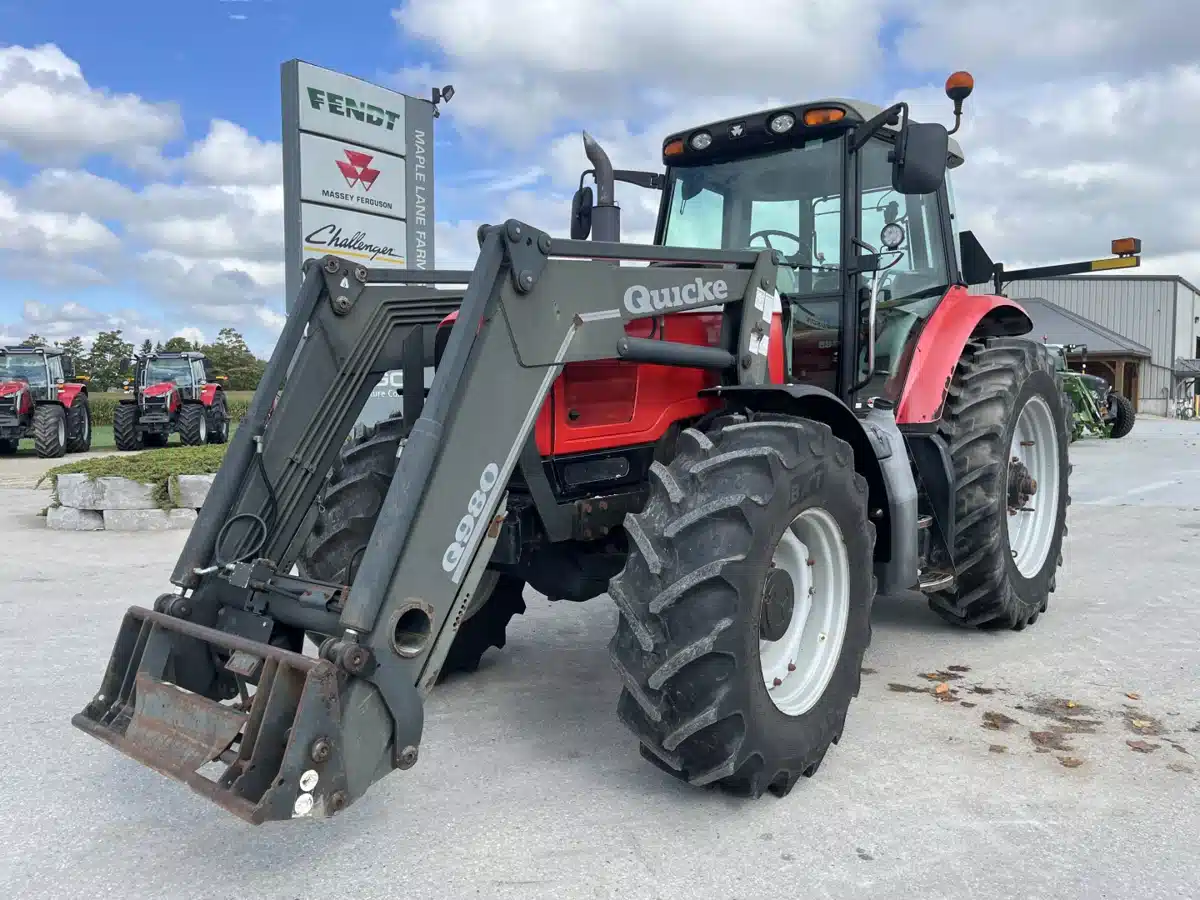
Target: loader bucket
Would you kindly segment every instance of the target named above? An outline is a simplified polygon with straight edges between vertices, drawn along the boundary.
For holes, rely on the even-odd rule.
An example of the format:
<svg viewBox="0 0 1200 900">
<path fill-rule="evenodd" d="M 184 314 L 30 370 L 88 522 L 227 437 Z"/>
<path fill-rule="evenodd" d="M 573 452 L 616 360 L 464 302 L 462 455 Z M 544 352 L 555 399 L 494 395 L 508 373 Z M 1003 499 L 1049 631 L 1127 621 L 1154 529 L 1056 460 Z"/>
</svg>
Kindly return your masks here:
<svg viewBox="0 0 1200 900">
<path fill-rule="evenodd" d="M 337 673 L 333 664 L 139 607 L 131 607 L 125 614 L 99 693 L 71 723 L 130 757 L 182 783 L 253 825 L 270 820 L 331 816 L 346 805 L 346 777 L 340 739 L 341 720 Z M 228 703 L 208 699 L 174 684 L 170 678 L 187 654 L 198 650 L 215 658 L 244 685 L 252 682 L 255 689 Z"/>
</svg>

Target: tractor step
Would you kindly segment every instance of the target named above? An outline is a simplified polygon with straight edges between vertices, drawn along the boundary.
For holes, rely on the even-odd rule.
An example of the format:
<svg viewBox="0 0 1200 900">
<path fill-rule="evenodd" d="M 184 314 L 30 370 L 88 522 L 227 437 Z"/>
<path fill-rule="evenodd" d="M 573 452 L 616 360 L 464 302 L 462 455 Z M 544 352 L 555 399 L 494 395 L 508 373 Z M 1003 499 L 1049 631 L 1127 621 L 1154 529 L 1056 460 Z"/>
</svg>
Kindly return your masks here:
<svg viewBox="0 0 1200 900">
<path fill-rule="evenodd" d="M 341 751 L 341 718 L 336 667 L 326 660 L 309 657 L 136 606 L 126 611 L 100 691 L 83 711 L 72 717 L 72 724 L 141 763 L 184 784 L 248 822 L 334 815 L 345 803 L 346 776 Z M 225 657 L 224 670 L 236 675 L 241 695 L 231 703 L 216 702 L 173 683 L 168 677 L 188 670 L 188 656 L 198 651 Z M 213 763 L 224 763 L 224 770 L 212 778 L 200 771 Z M 255 683 L 252 696 L 246 688 L 251 681 Z"/>
</svg>

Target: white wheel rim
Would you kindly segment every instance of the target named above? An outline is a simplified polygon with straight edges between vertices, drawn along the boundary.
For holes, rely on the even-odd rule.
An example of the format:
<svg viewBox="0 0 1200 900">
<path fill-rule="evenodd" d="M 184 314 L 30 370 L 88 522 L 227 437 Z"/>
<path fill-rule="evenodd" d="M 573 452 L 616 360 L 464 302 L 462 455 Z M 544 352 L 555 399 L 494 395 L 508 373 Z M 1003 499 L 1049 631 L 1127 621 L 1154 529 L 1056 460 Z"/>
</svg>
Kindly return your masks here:
<svg viewBox="0 0 1200 900">
<path fill-rule="evenodd" d="M 84 423 L 81 436 L 81 440 L 86 442 L 90 434 L 90 416 L 86 408 L 84 410 Z"/>
<path fill-rule="evenodd" d="M 775 566 L 785 571 L 792 580 L 794 599 L 792 616 L 785 632 L 778 641 L 760 640 L 759 653 L 764 684 L 775 706 L 787 716 L 800 716 L 812 709 L 824 693 L 837 667 L 848 624 L 850 601 L 850 577 L 848 555 L 841 529 L 832 515 L 822 509 L 814 508 L 803 511 L 785 532 L 772 559 Z"/>
<path fill-rule="evenodd" d="M 1022 577 L 1029 578 L 1041 570 L 1048 556 L 1055 533 L 1060 482 L 1058 436 L 1053 415 L 1045 399 L 1034 395 L 1026 403 L 1018 415 L 1009 452 L 1009 460 L 1020 460 L 1036 484 L 1036 491 L 1020 511 L 1006 508 L 1005 518 L 1009 545 L 1015 564 Z M 1012 473 L 1010 466 L 1006 477 L 1003 501 L 1007 508 L 1010 503 L 1008 481 Z"/>
<path fill-rule="evenodd" d="M 207 433 L 206 412 L 202 412 L 199 422 L 199 437 L 202 442 L 207 439 Z"/>
<path fill-rule="evenodd" d="M 65 444 L 66 431 L 65 424 L 65 418 L 60 417 L 58 421 L 56 431 L 57 441 L 60 447 Z"/>
</svg>

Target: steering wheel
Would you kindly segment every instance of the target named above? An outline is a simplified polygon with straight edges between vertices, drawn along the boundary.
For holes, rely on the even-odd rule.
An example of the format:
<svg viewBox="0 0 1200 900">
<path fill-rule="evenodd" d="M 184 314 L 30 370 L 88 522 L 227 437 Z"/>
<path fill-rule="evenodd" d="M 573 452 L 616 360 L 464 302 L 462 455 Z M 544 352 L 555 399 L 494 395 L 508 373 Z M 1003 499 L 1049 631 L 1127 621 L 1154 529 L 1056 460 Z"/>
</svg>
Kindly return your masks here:
<svg viewBox="0 0 1200 900">
<path fill-rule="evenodd" d="M 766 228 L 768 229 L 762 229 L 751 234 L 748 239 L 749 244 L 757 237 L 762 237 L 768 249 L 772 250 L 776 249 L 771 244 L 768 235 L 782 236 L 795 241 L 798 245 L 797 253 L 793 256 L 799 256 L 802 251 L 809 247 L 800 236 L 780 229 Z M 789 255 L 783 254 L 786 259 Z"/>
</svg>

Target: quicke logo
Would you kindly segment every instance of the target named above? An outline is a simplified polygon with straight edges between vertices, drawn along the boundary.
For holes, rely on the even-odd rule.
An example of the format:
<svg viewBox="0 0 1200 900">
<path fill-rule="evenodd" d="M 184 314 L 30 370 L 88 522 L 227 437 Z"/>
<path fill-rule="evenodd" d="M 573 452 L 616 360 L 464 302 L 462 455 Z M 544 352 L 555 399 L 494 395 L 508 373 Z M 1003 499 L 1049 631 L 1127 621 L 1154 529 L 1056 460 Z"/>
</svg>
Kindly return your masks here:
<svg viewBox="0 0 1200 900">
<path fill-rule="evenodd" d="M 686 284 L 654 289 L 638 284 L 632 285 L 625 291 L 623 299 L 627 310 L 636 315 L 641 315 L 672 308 L 705 306 L 723 303 L 728 297 L 728 283 L 722 279 L 711 281 L 698 277 Z"/>
</svg>

